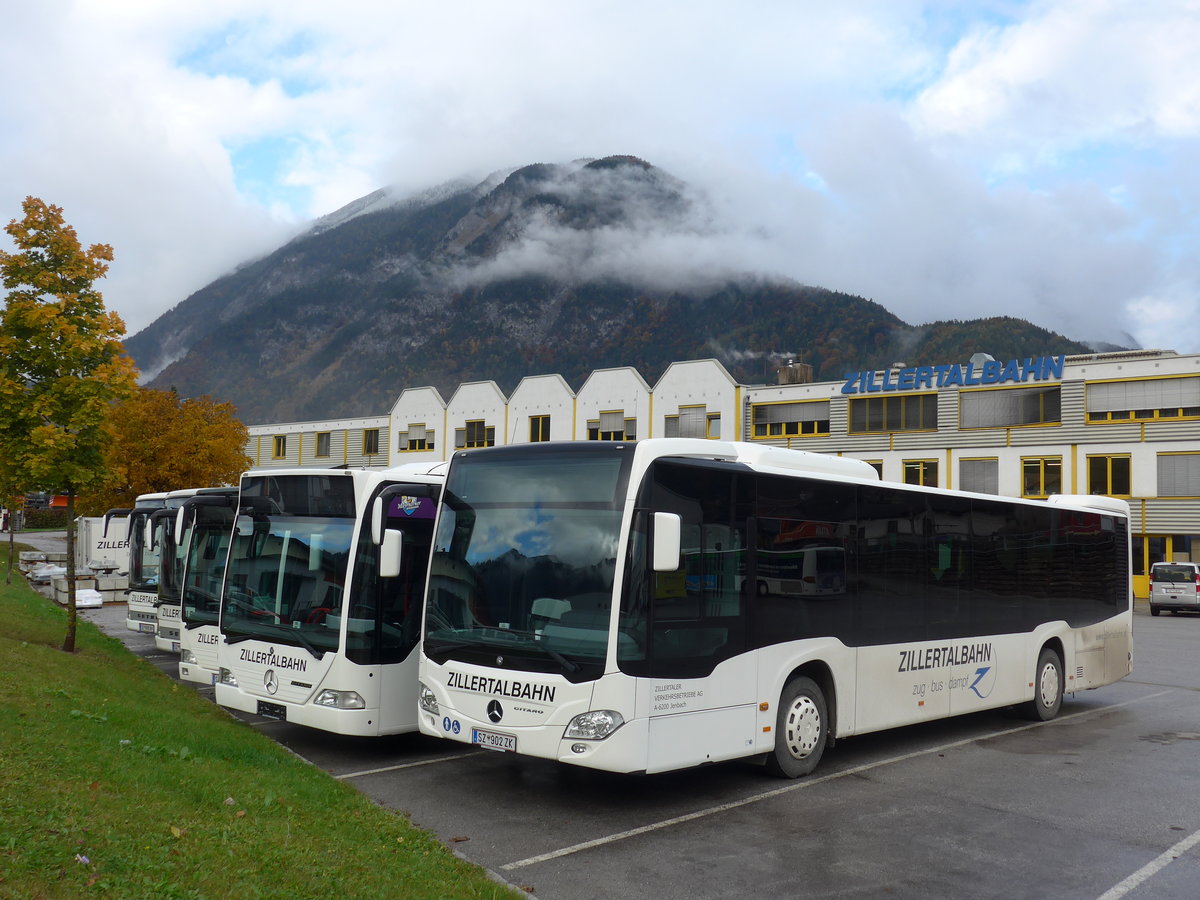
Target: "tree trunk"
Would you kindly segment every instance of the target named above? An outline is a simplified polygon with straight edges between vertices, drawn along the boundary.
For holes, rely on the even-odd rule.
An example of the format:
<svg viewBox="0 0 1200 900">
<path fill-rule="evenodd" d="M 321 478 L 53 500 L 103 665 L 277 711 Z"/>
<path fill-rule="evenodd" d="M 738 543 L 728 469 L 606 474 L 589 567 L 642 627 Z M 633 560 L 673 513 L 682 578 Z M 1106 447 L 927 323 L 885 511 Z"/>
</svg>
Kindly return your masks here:
<svg viewBox="0 0 1200 900">
<path fill-rule="evenodd" d="M 73 653 L 75 648 L 77 621 L 76 588 L 74 505 L 75 493 L 73 488 L 68 488 L 67 494 L 68 505 L 66 545 L 67 611 L 67 631 L 62 648 L 64 652 Z"/>
</svg>

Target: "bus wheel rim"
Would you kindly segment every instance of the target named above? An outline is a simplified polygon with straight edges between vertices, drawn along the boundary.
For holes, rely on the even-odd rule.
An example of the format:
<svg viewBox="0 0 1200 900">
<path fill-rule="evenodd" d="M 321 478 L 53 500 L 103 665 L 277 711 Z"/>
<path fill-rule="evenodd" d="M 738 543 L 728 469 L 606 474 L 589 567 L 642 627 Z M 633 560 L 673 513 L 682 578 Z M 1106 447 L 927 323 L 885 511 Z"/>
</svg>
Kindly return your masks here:
<svg viewBox="0 0 1200 900">
<path fill-rule="evenodd" d="M 1052 707 L 1056 700 L 1059 684 L 1058 671 L 1054 665 L 1048 664 L 1043 668 L 1040 681 L 1040 698 L 1044 706 L 1048 708 Z"/>
<path fill-rule="evenodd" d="M 804 759 L 813 752 L 819 740 L 822 728 L 819 709 L 810 697 L 802 696 L 794 700 L 788 712 L 785 730 L 785 740 L 789 754 L 795 759 Z"/>
</svg>

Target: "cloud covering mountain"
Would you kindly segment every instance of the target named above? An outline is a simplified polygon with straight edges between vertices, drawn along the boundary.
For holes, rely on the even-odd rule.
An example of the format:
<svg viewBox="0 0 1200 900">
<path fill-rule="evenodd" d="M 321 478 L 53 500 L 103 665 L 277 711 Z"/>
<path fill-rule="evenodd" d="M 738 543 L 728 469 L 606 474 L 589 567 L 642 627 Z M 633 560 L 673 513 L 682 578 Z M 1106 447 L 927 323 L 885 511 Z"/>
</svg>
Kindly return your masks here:
<svg viewBox="0 0 1200 900">
<path fill-rule="evenodd" d="M 577 385 L 592 369 L 631 364 L 652 380 L 673 360 L 716 356 L 742 381 L 767 381 L 775 364 L 795 354 L 807 360 L 823 378 L 904 358 L 916 363 L 927 348 L 1014 356 L 1083 351 L 1084 345 L 1007 317 L 980 323 L 933 323 L 914 329 L 872 300 L 798 283 L 774 271 L 746 267 L 756 257 L 729 252 L 739 235 L 707 194 L 638 158 L 617 156 L 559 164 L 536 164 L 494 174 L 475 184 L 454 181 L 406 198 L 392 191 L 376 191 L 314 224 L 306 233 L 201 290 L 127 341 L 128 348 L 153 385 L 232 400 L 247 421 L 258 422 L 380 414 L 403 388 L 432 384 L 448 395 L 461 382 L 490 379 L 510 391 L 522 376 L 558 372 Z M 754 235 L 740 235 L 752 247 Z"/>
</svg>

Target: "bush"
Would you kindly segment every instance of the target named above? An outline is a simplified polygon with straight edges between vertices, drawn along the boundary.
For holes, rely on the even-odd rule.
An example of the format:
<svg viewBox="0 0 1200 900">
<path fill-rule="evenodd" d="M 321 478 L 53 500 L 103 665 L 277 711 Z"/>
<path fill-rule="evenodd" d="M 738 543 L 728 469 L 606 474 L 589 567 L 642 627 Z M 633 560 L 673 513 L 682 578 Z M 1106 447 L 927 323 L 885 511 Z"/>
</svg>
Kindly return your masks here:
<svg viewBox="0 0 1200 900">
<path fill-rule="evenodd" d="M 66 530 L 69 524 L 68 513 L 67 509 L 27 509 L 25 511 L 24 530 L 40 530 L 45 529 Z"/>
</svg>

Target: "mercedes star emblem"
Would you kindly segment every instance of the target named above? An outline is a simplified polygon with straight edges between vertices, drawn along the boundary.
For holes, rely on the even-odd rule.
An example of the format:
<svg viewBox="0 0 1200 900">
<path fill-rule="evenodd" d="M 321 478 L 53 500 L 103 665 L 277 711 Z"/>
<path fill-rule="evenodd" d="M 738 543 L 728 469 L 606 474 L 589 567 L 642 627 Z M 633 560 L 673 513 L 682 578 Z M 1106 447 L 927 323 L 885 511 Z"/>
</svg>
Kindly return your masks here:
<svg viewBox="0 0 1200 900">
<path fill-rule="evenodd" d="M 264 675 L 264 684 L 265 688 L 269 694 L 274 695 L 277 691 L 279 686 L 274 669 L 268 669 Z"/>
<path fill-rule="evenodd" d="M 493 723 L 499 723 L 503 715 L 503 709 L 499 701 L 494 699 L 488 703 L 487 710 L 488 719 Z"/>
</svg>

